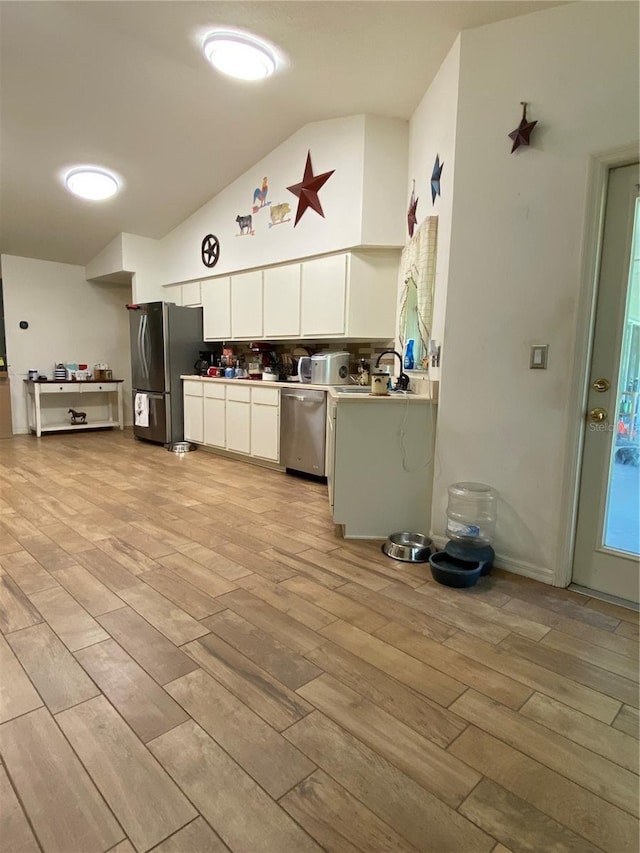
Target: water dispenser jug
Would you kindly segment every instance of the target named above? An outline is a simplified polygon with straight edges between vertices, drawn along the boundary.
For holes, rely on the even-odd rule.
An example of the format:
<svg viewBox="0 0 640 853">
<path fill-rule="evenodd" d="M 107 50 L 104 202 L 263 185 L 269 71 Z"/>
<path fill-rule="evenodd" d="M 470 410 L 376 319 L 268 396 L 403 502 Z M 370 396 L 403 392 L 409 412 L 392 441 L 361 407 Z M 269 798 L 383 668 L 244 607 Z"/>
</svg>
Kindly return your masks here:
<svg viewBox="0 0 640 853">
<path fill-rule="evenodd" d="M 447 536 L 452 540 L 474 547 L 482 547 L 492 544 L 495 534 L 498 492 L 493 488 L 485 484 L 470 482 L 461 482 L 449 486 L 448 491 L 447 522 Z"/>
</svg>

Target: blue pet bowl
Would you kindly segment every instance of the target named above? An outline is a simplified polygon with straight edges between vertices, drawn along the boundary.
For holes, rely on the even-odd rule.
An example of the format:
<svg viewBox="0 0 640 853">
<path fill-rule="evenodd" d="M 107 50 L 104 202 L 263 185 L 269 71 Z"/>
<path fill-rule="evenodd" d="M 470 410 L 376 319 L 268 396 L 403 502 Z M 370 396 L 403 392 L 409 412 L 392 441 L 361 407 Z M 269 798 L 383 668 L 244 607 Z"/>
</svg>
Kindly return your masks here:
<svg viewBox="0 0 640 853">
<path fill-rule="evenodd" d="M 447 554 L 459 560 L 466 561 L 472 563 L 480 562 L 483 564 L 481 574 L 483 576 L 487 575 L 491 570 L 495 556 L 495 551 L 490 545 L 478 546 L 467 545 L 455 540 L 449 540 L 446 544 L 444 550 Z"/>
<path fill-rule="evenodd" d="M 439 583 L 450 587 L 461 588 L 468 588 L 474 586 L 481 575 L 485 563 L 478 561 L 463 560 L 449 554 L 444 550 L 431 555 L 429 560 L 432 576 Z"/>
</svg>

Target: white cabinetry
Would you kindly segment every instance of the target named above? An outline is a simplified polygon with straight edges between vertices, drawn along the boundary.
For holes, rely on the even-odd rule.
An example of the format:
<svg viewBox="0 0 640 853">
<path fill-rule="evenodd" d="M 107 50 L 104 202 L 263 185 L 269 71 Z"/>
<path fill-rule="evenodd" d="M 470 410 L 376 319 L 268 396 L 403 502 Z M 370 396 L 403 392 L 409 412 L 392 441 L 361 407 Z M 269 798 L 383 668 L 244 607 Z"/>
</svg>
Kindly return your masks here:
<svg viewBox="0 0 640 853">
<path fill-rule="evenodd" d="M 277 462 L 279 458 L 279 429 L 280 423 L 279 400 L 279 390 L 271 388 L 261 388 L 253 387 L 251 405 L 251 455 L 257 457 Z"/>
<path fill-rule="evenodd" d="M 241 382 L 225 382 L 221 380 L 210 380 L 184 379 L 185 440 L 273 462 L 279 462 L 280 392 L 278 388 L 264 387 Z"/>
<path fill-rule="evenodd" d="M 202 282 L 203 332 L 203 340 L 227 340 L 231 338 L 231 285 L 230 276 L 220 278 Z"/>
<path fill-rule="evenodd" d="M 201 284 L 198 280 L 197 282 L 184 283 L 181 287 L 181 306 L 198 307 L 202 305 L 201 294 Z"/>
<path fill-rule="evenodd" d="M 263 326 L 262 269 L 231 276 L 231 335 L 232 339 L 251 338 L 261 338 L 263 334 Z"/>
<path fill-rule="evenodd" d="M 340 335 L 345 334 L 345 305 L 347 289 L 347 254 L 340 254 L 302 262 L 301 315 L 301 336 Z"/>
<path fill-rule="evenodd" d="M 184 434 L 185 440 L 197 443 L 202 443 L 204 438 L 203 413 L 203 383 L 195 381 L 185 381 L 183 390 L 184 392 Z"/>
<path fill-rule="evenodd" d="M 434 403 L 425 399 L 395 398 L 338 400 L 334 408 L 335 414 L 332 448 L 329 448 L 329 491 L 335 523 L 343 525 L 345 538 L 385 538 L 391 533 L 403 530 L 428 534 L 430 526 L 435 415 Z"/>
<path fill-rule="evenodd" d="M 203 444 L 221 448 L 226 448 L 226 420 L 225 416 L 226 404 L 225 386 L 211 383 L 201 383 L 204 387 L 204 429 Z"/>
<path fill-rule="evenodd" d="M 333 338 L 380 340 L 394 339 L 395 331 L 399 250 L 380 250 L 345 252 L 201 282 L 204 331 L 204 339 L 222 341 L 238 339 Z"/>
<path fill-rule="evenodd" d="M 301 264 L 294 263 L 265 269 L 263 273 L 264 327 L 264 334 L 266 338 L 300 337 Z"/>
</svg>

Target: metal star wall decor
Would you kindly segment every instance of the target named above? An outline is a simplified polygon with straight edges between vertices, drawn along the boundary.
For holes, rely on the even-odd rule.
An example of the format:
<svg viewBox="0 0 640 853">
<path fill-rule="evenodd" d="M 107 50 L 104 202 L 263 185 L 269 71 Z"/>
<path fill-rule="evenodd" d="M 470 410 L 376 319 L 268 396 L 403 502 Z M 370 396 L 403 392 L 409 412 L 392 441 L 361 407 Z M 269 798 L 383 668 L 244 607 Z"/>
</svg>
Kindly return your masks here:
<svg viewBox="0 0 640 853">
<path fill-rule="evenodd" d="M 410 238 L 413 236 L 414 229 L 417 223 L 417 207 L 419 199 L 415 197 L 415 180 L 413 180 L 413 186 L 407 214 L 408 233 Z"/>
<path fill-rule="evenodd" d="M 521 146 L 530 145 L 530 136 L 538 121 L 531 122 L 527 121 L 527 102 L 520 102 L 523 108 L 522 118 L 518 127 L 508 135 L 513 141 L 511 153 L 515 151 Z"/>
<path fill-rule="evenodd" d="M 439 155 L 437 153 L 431 177 L 431 184 L 432 204 L 436 203 L 435 202 L 436 195 L 440 195 L 440 179 L 444 163 L 440 163 L 439 159 Z"/>
<path fill-rule="evenodd" d="M 318 196 L 318 192 L 335 171 L 334 170 L 318 175 L 314 176 L 309 149 L 304 172 L 303 179 L 300 183 L 287 187 L 287 190 L 293 193 L 299 200 L 294 225 L 295 227 L 308 207 L 311 208 L 324 218 L 324 213 Z"/>
</svg>

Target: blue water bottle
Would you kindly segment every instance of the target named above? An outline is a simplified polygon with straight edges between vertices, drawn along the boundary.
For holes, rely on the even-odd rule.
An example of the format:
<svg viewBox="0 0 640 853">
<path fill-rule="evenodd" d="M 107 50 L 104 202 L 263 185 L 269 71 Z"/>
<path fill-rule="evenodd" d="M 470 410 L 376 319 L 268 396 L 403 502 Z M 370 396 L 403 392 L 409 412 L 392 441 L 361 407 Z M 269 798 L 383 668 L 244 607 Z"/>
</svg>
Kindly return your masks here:
<svg viewBox="0 0 640 853">
<path fill-rule="evenodd" d="M 404 369 L 410 370 L 414 368 L 414 339 L 409 339 L 407 343 L 404 361 Z"/>
</svg>

